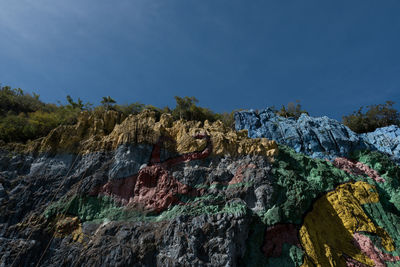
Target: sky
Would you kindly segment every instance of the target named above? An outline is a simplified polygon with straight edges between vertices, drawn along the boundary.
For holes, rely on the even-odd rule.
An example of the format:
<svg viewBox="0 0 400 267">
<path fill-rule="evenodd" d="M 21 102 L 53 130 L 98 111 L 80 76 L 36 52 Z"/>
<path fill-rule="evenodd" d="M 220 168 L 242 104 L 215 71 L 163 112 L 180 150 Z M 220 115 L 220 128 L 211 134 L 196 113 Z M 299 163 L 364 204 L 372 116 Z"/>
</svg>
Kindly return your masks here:
<svg viewBox="0 0 400 267">
<path fill-rule="evenodd" d="M 217 112 L 229 112 L 236 109 L 261 109 L 273 105 L 277 107 L 298 100 L 312 116 L 328 116 L 339 120 L 362 106 L 383 103 L 387 100 L 396 101 L 395 107 L 400 111 L 400 0 L 337 0 L 333 1 L 303 0 L 100 0 L 0 0 L 0 81 L 3 86 L 8 85 L 39 94 L 41 99 L 46 102 L 65 101 L 67 95 L 98 105 L 103 96 L 111 96 L 120 104 L 139 102 L 160 107 L 175 106 L 174 96 L 195 96 L 199 101 L 199 105 Z"/>
</svg>

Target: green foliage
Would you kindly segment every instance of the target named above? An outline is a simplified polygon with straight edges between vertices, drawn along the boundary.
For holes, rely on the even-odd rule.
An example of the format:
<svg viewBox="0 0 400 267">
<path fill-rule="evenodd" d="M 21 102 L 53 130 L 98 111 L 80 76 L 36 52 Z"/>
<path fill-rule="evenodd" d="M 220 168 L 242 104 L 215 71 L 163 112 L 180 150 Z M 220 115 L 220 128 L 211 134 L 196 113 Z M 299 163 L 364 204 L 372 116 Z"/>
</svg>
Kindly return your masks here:
<svg viewBox="0 0 400 267">
<path fill-rule="evenodd" d="M 122 113 L 126 117 L 132 114 L 137 114 L 146 109 L 156 112 L 156 118 L 159 119 L 163 113 L 171 113 L 175 119 L 181 119 L 199 121 L 206 121 L 212 122 L 220 120 L 229 127 L 234 128 L 234 112 L 228 113 L 215 113 L 209 109 L 198 106 L 198 100 L 194 97 L 175 97 L 176 102 L 176 106 L 173 110 L 168 107 L 160 108 L 151 105 L 147 105 L 137 102 L 129 104 L 118 105 L 114 99 L 110 96 L 103 97 L 100 106 L 93 107 L 91 103 L 84 103 L 79 97 L 76 101 L 69 95 L 66 96 L 67 104 L 65 105 L 58 101 L 58 105 L 44 103 L 39 100 L 40 96 L 34 93 L 31 95 L 19 88 L 13 89 L 9 86 L 0 87 L 0 140 L 7 142 L 24 142 L 46 136 L 53 129 L 61 125 L 70 125 L 77 122 L 77 118 L 79 113 L 84 110 L 88 111 L 95 116 L 102 117 L 105 111 L 112 110 Z"/>
<path fill-rule="evenodd" d="M 83 102 L 79 97 L 77 102 L 76 103 L 70 95 L 66 95 L 68 96 L 66 97 L 69 104 L 69 105 L 66 106 L 72 109 L 87 110 L 91 110 L 92 104 L 88 102 L 84 104 L 83 103 Z"/>
<path fill-rule="evenodd" d="M 360 107 L 358 111 L 356 111 L 351 114 L 347 116 L 343 116 L 342 120 L 343 124 L 347 126 L 353 131 L 357 133 L 364 133 L 371 132 L 378 128 L 387 126 L 392 125 L 400 125 L 400 115 L 398 111 L 393 108 L 394 102 L 390 101 L 386 101 L 386 103 L 384 104 L 373 105 L 367 106 L 368 111 L 363 112 L 364 107 Z"/>
<path fill-rule="evenodd" d="M 3 116 L 7 114 L 14 114 L 16 115 L 22 112 L 26 113 L 27 112 L 33 112 L 40 109 L 44 108 L 45 104 L 39 100 L 39 95 L 34 95 L 33 97 L 29 94 L 23 92 L 23 90 L 19 88 L 15 89 L 11 89 L 8 85 L 0 88 L 0 115 Z"/>
<path fill-rule="evenodd" d="M 40 110 L 28 113 L 21 113 L 18 115 L 11 114 L 0 119 L 0 139 L 6 142 L 25 142 L 28 140 L 33 140 L 46 135 L 53 129 L 62 124 L 76 124 L 77 116 L 80 110 L 78 109 L 71 110 L 64 107 L 62 107 L 52 112 L 47 112 Z"/>
<path fill-rule="evenodd" d="M 113 109 L 114 108 L 114 104 L 117 102 L 109 96 L 106 97 L 103 97 L 101 103 L 105 108 L 107 110 Z"/>
<path fill-rule="evenodd" d="M 215 113 L 209 109 L 201 107 L 196 105 L 199 101 L 194 97 L 181 97 L 175 96 L 176 104 L 175 108 L 172 112 L 174 119 L 184 119 L 190 121 L 192 120 L 197 121 L 203 121 L 207 120 L 213 122 L 224 116 Z"/>
<path fill-rule="evenodd" d="M 143 111 L 145 107 L 145 105 L 141 103 L 137 102 L 130 104 L 119 105 L 115 105 L 114 108 L 117 111 L 122 113 L 127 116 L 128 115 L 133 114 L 137 114 Z"/>
<path fill-rule="evenodd" d="M 288 106 L 286 108 L 283 104 L 279 111 L 276 111 L 276 113 L 280 116 L 288 118 L 289 117 L 293 117 L 297 119 L 298 118 L 304 113 L 308 115 L 309 113 L 306 111 L 301 109 L 301 105 L 299 100 L 297 100 L 296 103 L 290 102 L 286 105 Z"/>
<path fill-rule="evenodd" d="M 21 89 L 12 89 L 8 85 L 0 88 L 0 139 L 6 142 L 24 142 L 38 138 L 47 135 L 53 129 L 62 124 L 72 124 L 76 123 L 78 114 L 81 110 L 88 106 L 88 104 L 83 104 L 80 98 L 76 104 L 69 95 L 66 97 L 70 105 L 64 106 L 59 106 L 52 104 L 45 104 L 39 100 L 39 95 L 34 93 L 32 96 Z"/>
<path fill-rule="evenodd" d="M 198 104 L 198 100 L 194 97 L 187 97 L 187 96 L 182 98 L 177 96 L 175 96 L 176 106 L 172 113 L 175 119 L 182 119 L 191 120 L 192 116 L 191 107 L 193 110 L 192 106 L 195 107 L 197 102 Z"/>
</svg>

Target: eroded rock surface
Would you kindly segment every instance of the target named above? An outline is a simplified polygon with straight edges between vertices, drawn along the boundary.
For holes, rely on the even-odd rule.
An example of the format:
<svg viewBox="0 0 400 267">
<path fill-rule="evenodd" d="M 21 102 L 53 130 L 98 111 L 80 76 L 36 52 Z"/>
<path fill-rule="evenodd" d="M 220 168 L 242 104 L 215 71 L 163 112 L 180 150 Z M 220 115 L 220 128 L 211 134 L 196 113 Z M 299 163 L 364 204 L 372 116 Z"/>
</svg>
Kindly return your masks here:
<svg viewBox="0 0 400 267">
<path fill-rule="evenodd" d="M 356 134 L 347 127 L 335 120 L 325 117 L 311 117 L 306 114 L 302 114 L 297 120 L 293 118 L 287 118 L 276 115 L 272 110 L 268 108 L 259 112 L 252 110 L 246 111 L 242 111 L 235 113 L 235 126 L 237 130 L 248 130 L 249 137 L 256 138 L 264 137 L 292 147 L 297 152 L 301 152 L 316 158 L 324 158 L 332 160 L 337 157 L 347 157 L 351 151 L 366 149 L 377 150 L 387 154 L 400 164 L 400 128 L 394 125 L 378 129 L 371 133 L 363 134 Z"/>
<path fill-rule="evenodd" d="M 234 132 L 218 122 L 213 124 L 178 121 L 173 123 L 166 114 L 158 122 L 150 111 L 135 116 L 128 117 L 118 125 L 118 120 L 92 120 L 83 114 L 78 125 L 56 129 L 45 138 L 16 151 L 2 150 L 0 154 L 0 199 L 2 206 L 0 213 L 0 238 L 1 264 L 5 266 L 33 266 L 37 264 L 45 266 L 74 265 L 153 266 L 177 266 L 197 264 L 204 266 L 237 266 L 245 254 L 247 234 L 252 220 L 250 213 L 270 207 L 273 193 L 272 185 L 273 179 L 270 173 L 273 156 L 277 154 L 277 146 L 275 142 L 264 139 L 249 139 L 246 132 Z"/>
<path fill-rule="evenodd" d="M 396 266 L 400 261 L 400 236 L 397 227 L 400 223 L 400 167 L 388 156 L 377 151 L 349 151 L 355 147 L 343 139 L 337 148 L 328 145 L 333 139 L 321 142 L 324 152 L 317 146 L 308 147 L 307 153 L 321 153 L 332 156 L 336 153 L 350 153 L 350 157 L 330 161 L 310 157 L 293 149 L 264 138 L 249 138 L 246 131 L 233 131 L 220 123 L 173 121 L 167 113 L 157 120 L 153 112 L 147 112 L 119 120 L 113 112 L 96 119 L 83 115 L 78 125 L 58 128 L 48 136 L 25 145 L 7 146 L 0 150 L 0 266 L 257 266 L 302 266 L 341 264 L 352 266 Z M 347 130 L 340 128 L 331 131 L 333 136 L 344 136 Z M 316 127 L 310 119 L 303 118 L 309 127 Z M 252 120 L 250 127 L 258 129 L 257 122 Z M 321 126 L 315 136 L 324 135 Z"/>
<path fill-rule="evenodd" d="M 368 133 L 361 135 L 364 141 L 369 145 L 375 148 L 375 149 L 388 155 L 394 160 L 400 163 L 400 127 L 393 125 L 390 126 L 376 129 L 374 132 Z"/>
<path fill-rule="evenodd" d="M 295 149 L 296 152 L 300 152 L 318 158 L 327 158 L 331 159 L 340 156 L 347 156 L 351 151 L 365 147 L 361 138 L 347 127 L 335 120 L 324 117 L 313 117 L 303 114 L 297 120 L 293 118 L 285 118 L 277 115 L 269 108 L 258 112 L 252 110 L 248 111 L 243 111 L 235 113 L 235 124 L 236 130 L 248 130 L 249 137 L 254 138 L 264 137 L 276 141 L 281 144 L 285 144 Z"/>
</svg>

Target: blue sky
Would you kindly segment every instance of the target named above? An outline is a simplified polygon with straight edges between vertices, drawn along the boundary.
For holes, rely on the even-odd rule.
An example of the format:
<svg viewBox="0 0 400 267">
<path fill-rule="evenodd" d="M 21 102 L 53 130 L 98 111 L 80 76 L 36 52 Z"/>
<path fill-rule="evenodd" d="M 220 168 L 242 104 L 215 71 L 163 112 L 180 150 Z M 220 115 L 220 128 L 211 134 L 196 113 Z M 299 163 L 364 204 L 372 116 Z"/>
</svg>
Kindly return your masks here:
<svg viewBox="0 0 400 267">
<path fill-rule="evenodd" d="M 279 106 L 298 99 L 313 116 L 325 115 L 338 119 L 361 106 L 382 103 L 387 100 L 397 101 L 396 108 L 400 108 L 400 0 L 354 0 L 348 1 L 295 0 L 253 0 L 249 1 L 225 0 L 12 0 L 1 0 L 0 5 L 0 82 L 4 85 L 9 85 L 40 94 L 42 100 L 47 102 L 64 101 L 67 94 L 96 104 L 100 102 L 102 96 L 110 95 L 120 103 L 140 102 L 157 106 L 174 106 L 174 96 L 194 96 L 200 100 L 200 105 L 219 112 L 242 108 L 260 109 L 272 105 Z"/>
</svg>

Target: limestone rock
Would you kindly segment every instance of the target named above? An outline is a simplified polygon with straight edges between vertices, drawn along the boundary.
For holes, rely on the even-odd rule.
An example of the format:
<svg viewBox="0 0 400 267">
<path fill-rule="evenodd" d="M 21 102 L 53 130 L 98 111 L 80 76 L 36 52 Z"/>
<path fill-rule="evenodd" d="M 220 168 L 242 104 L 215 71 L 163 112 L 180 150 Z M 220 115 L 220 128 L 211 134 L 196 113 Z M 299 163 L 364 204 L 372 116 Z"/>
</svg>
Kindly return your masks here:
<svg viewBox="0 0 400 267">
<path fill-rule="evenodd" d="M 393 125 L 390 126 L 379 128 L 372 132 L 360 135 L 366 143 L 373 147 L 377 150 L 385 153 L 391 156 L 392 159 L 400 163 L 400 127 Z"/>
<path fill-rule="evenodd" d="M 79 117 L 77 124 L 72 126 L 60 126 L 50 132 L 48 136 L 34 141 L 26 145 L 22 145 L 18 150 L 27 153 L 67 153 L 84 154 L 99 151 L 113 151 L 123 145 L 134 145 L 138 144 L 151 145 L 157 143 L 160 138 L 164 139 L 165 146 L 167 150 L 179 153 L 188 153 L 202 150 L 206 144 L 204 140 L 195 139 L 197 134 L 206 134 L 210 136 L 213 143 L 213 155 L 245 155 L 249 154 L 264 155 L 272 158 L 277 152 L 277 146 L 275 142 L 262 138 L 255 140 L 248 138 L 245 130 L 237 132 L 224 126 L 219 120 L 211 124 L 206 121 L 203 126 L 202 122 L 185 121 L 181 120 L 173 121 L 170 114 L 163 114 L 158 122 L 154 111 L 146 110 L 141 113 L 123 118 L 118 112 L 108 111 L 100 116 L 82 112 Z"/>
<path fill-rule="evenodd" d="M 400 128 L 394 125 L 378 129 L 371 133 L 363 134 L 356 134 L 347 127 L 335 120 L 324 117 L 311 117 L 306 114 L 302 114 L 297 120 L 293 118 L 285 118 L 277 115 L 270 109 L 268 108 L 257 113 L 253 110 L 239 112 L 235 113 L 235 126 L 237 130 L 247 129 L 249 137 L 254 138 L 258 138 L 263 137 L 291 147 L 297 152 L 301 152 L 316 158 L 323 158 L 332 160 L 337 157 L 347 157 L 352 151 L 365 149 L 376 150 L 390 155 L 395 161 L 400 162 Z"/>
<path fill-rule="evenodd" d="M 277 118 L 267 112 L 245 115 L 250 135 L 257 133 L 267 121 L 275 121 L 278 125 L 270 124 L 272 137 L 284 138 L 303 153 L 264 138 L 248 138 L 247 130 L 233 131 L 220 123 L 173 121 L 169 114 L 163 114 L 158 122 L 154 112 L 147 111 L 127 118 L 118 118 L 111 113 L 95 117 L 82 113 L 78 125 L 58 128 L 51 134 L 26 146 L 0 148 L 0 266 L 263 266 L 326 266 L 335 265 L 362 266 L 366 265 L 395 266 L 400 263 L 400 237 L 398 229 L 400 222 L 400 166 L 389 157 L 376 151 L 358 151 L 351 154 L 352 158 L 337 158 L 333 161 L 313 158 L 306 155 L 314 150 L 329 157 L 350 151 L 364 137 L 354 136 L 345 127 L 324 118 L 315 119 L 303 116 L 300 121 Z"/>
</svg>

